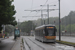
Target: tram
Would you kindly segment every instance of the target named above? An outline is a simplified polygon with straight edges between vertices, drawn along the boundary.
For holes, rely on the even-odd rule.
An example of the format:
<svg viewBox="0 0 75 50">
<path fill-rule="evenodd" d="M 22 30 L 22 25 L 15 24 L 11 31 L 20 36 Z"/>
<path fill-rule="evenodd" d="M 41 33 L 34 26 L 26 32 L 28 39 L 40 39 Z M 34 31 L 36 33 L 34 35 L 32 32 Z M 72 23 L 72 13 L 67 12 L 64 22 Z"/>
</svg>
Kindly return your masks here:
<svg viewBox="0 0 75 50">
<path fill-rule="evenodd" d="M 55 42 L 56 40 L 56 33 L 57 29 L 56 29 L 55 25 L 50 24 L 48 25 L 43 25 L 35 28 L 35 39 L 43 42 Z"/>
</svg>

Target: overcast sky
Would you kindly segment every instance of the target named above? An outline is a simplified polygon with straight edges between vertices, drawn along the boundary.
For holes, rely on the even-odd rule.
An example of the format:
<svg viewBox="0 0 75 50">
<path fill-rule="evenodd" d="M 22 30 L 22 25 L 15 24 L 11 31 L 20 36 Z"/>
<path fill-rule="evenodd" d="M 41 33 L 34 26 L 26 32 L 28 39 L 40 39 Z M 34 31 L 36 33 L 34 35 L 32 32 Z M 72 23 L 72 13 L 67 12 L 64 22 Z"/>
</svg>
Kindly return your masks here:
<svg viewBox="0 0 75 50">
<path fill-rule="evenodd" d="M 15 7 L 15 9 L 17 13 L 14 15 L 16 17 L 16 19 L 18 21 L 18 18 L 20 22 L 27 21 L 27 20 L 34 20 L 40 18 L 40 17 L 23 17 L 23 16 L 41 16 L 41 13 L 40 12 L 30 12 L 30 11 L 24 11 L 24 10 L 34 10 L 35 9 L 36 10 L 36 9 L 41 9 L 42 8 L 42 9 L 47 9 L 47 6 L 44 6 L 43 8 L 40 5 L 46 5 L 49 4 L 49 5 L 56 5 L 56 6 L 50 6 L 49 8 L 51 9 L 58 9 L 58 0 L 48 0 L 48 1 L 47 0 L 14 0 L 13 4 L 14 4 Z M 68 15 L 70 11 L 75 11 L 75 0 L 61 0 L 61 18 Z M 55 11 L 50 11 L 49 15 L 50 17 L 58 17 L 58 10 L 55 10 Z M 47 12 L 46 11 L 43 11 L 43 14 L 47 14 Z M 45 3 L 47 3 L 45 4 Z M 47 2 L 46 2 L 47 1 Z"/>
</svg>

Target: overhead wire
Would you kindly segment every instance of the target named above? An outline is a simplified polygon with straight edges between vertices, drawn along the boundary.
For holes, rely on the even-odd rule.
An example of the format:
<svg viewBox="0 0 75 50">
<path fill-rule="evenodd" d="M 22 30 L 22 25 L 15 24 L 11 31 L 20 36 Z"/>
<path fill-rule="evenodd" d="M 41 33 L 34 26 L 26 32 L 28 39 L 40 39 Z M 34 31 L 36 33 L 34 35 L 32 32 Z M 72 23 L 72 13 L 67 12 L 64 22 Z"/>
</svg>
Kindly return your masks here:
<svg viewBox="0 0 75 50">
<path fill-rule="evenodd" d="M 53 2 L 48 3 L 50 4 L 55 2 L 59 2 L 57 1 L 53 1 Z"/>
<path fill-rule="evenodd" d="M 35 8 L 39 8 L 41 6 L 35 6 L 37 7 L 33 7 L 33 10 Z M 27 8 L 28 10 L 32 8 Z"/>
<path fill-rule="evenodd" d="M 31 11 L 33 7 L 33 0 L 32 1 L 31 6 Z M 29 16 L 31 13 L 31 12 L 27 15 Z"/>
<path fill-rule="evenodd" d="M 32 11 L 33 5 L 33 0 L 32 0 L 31 9 Z M 46 1 L 44 5 L 49 1 L 47 0 Z M 31 13 L 31 12 L 27 15 L 28 17 Z M 38 14 L 38 12 L 34 15 L 34 16 Z M 41 10 L 43 7 L 40 9 Z M 40 6 L 39 5 L 39 7 L 40 7 Z"/>
<path fill-rule="evenodd" d="M 46 1 L 44 5 L 49 1 L 47 0 Z"/>
<path fill-rule="evenodd" d="M 53 1 L 53 2 L 48 3 L 50 4 L 55 2 L 59 2 L 57 1 Z M 47 5 L 45 4 L 49 1 L 47 0 L 46 1 L 44 5 Z M 37 15 L 39 13 L 37 12 L 35 15 Z M 42 7 L 41 10 L 43 7 L 42 5 Z"/>
<path fill-rule="evenodd" d="M 44 5 L 49 1 L 47 0 L 46 1 Z M 42 6 L 40 10 L 42 10 L 43 6 Z M 37 15 L 39 13 L 37 12 L 35 15 Z"/>
<path fill-rule="evenodd" d="M 32 11 L 33 5 L 33 0 L 32 0 L 31 9 Z M 45 0 L 47 1 L 43 4 L 46 5 L 48 1 L 49 0 Z M 49 4 L 56 2 L 58 1 L 54 1 L 50 3 Z M 38 10 L 37 12 L 34 16 L 38 14 Z M 31 13 L 31 12 L 28 14 L 28 17 Z M 42 6 L 40 10 L 44 7 Z M 33 7 L 36 8 L 37 8 L 37 7 Z M 37 6 L 39 7 L 41 6 Z"/>
</svg>

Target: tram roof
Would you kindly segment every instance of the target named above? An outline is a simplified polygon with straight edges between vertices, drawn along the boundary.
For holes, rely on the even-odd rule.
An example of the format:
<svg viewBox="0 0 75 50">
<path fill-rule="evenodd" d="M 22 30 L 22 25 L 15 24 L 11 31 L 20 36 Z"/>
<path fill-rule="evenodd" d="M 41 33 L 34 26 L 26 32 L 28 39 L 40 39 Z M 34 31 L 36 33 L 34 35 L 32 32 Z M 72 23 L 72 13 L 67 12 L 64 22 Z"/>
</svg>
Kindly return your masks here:
<svg viewBox="0 0 75 50">
<path fill-rule="evenodd" d="M 47 26 L 56 26 L 52 24 L 47 24 L 49 25 L 44 25 L 36 27 L 35 29 L 41 28 Z"/>
</svg>

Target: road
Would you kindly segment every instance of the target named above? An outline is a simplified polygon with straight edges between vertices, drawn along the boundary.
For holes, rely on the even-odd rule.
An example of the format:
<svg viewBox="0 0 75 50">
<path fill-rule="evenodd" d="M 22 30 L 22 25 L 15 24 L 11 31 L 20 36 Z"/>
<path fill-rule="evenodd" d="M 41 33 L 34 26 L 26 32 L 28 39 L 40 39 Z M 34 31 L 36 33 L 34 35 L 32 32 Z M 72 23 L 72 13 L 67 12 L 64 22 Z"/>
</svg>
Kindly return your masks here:
<svg viewBox="0 0 75 50">
<path fill-rule="evenodd" d="M 26 49 L 29 50 L 75 50 L 75 48 L 71 46 L 66 45 L 57 43 L 53 44 L 55 43 L 43 43 L 36 40 L 35 41 L 35 37 L 29 36 L 23 36 L 24 44 Z"/>
<path fill-rule="evenodd" d="M 6 39 L 1 41 L 3 42 L 0 43 L 0 50 L 11 50 L 11 49 L 13 46 L 15 42 L 13 39 L 13 36 Z"/>
<path fill-rule="evenodd" d="M 67 36 L 61 36 L 61 41 L 64 41 L 71 42 L 75 43 L 75 37 Z M 59 40 L 59 36 L 56 36 L 56 39 Z M 67 39 L 67 40 L 66 41 L 66 39 Z"/>
</svg>

